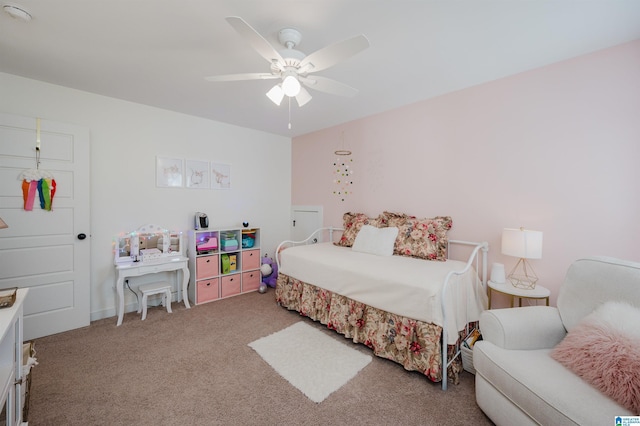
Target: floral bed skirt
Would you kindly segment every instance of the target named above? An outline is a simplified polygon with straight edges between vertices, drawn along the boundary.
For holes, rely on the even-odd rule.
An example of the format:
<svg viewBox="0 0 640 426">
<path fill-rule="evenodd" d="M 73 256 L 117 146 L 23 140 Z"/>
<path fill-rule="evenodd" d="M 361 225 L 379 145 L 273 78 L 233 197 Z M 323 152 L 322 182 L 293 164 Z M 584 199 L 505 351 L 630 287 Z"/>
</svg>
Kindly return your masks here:
<svg viewBox="0 0 640 426">
<path fill-rule="evenodd" d="M 442 382 L 441 338 L 442 328 L 436 325 L 415 320 L 374 308 L 351 299 L 290 277 L 282 273 L 278 276 L 276 288 L 276 301 L 282 306 L 299 313 L 321 323 L 358 343 L 362 343 L 371 348 L 376 356 L 391 360 L 401 365 L 407 370 L 420 372 L 435 382 Z M 449 366 L 448 377 L 456 385 L 463 367 L 459 356 Z M 448 345 L 448 360 L 457 352 L 455 346 Z"/>
</svg>

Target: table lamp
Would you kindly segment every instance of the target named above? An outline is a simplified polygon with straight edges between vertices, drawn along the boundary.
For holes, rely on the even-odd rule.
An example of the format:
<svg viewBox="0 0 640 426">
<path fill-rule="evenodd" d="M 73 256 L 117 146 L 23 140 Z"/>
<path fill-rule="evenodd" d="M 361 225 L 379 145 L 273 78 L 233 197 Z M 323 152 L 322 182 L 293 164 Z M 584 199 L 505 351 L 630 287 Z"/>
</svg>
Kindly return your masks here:
<svg viewBox="0 0 640 426">
<path fill-rule="evenodd" d="M 502 236 L 502 254 L 520 258 L 507 277 L 510 283 L 515 287 L 525 289 L 534 289 L 538 278 L 527 259 L 540 259 L 542 255 L 542 244 L 543 232 L 528 230 L 521 228 L 517 229 L 504 228 Z"/>
</svg>

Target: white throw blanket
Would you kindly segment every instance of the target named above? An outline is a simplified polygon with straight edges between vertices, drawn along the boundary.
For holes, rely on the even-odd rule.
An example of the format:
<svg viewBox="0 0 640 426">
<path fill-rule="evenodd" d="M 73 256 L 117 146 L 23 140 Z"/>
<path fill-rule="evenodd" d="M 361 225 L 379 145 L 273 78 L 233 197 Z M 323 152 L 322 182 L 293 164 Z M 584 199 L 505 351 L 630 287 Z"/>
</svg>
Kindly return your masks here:
<svg viewBox="0 0 640 426">
<path fill-rule="evenodd" d="M 280 272 L 289 276 L 388 312 L 444 327 L 442 304 L 442 291 L 445 278 L 450 271 L 463 269 L 467 263 L 455 260 L 439 261 L 430 261 L 402 256 L 380 256 L 352 251 L 351 248 L 335 246 L 331 243 L 322 243 L 287 248 L 281 252 Z M 481 312 L 486 308 L 487 298 L 478 279 L 475 269 L 471 268 L 464 275 L 451 277 L 447 294 L 447 321 L 448 344 L 454 344 L 457 339 L 457 332 L 463 329 L 466 323 L 478 320 Z"/>
</svg>

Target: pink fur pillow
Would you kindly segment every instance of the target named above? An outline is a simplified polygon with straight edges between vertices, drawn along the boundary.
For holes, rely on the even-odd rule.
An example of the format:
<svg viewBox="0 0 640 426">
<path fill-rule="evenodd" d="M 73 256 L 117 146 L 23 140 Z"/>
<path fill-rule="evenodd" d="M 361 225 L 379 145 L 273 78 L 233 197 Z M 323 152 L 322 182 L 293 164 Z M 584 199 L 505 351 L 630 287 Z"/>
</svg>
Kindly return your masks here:
<svg viewBox="0 0 640 426">
<path fill-rule="evenodd" d="M 621 405 L 639 415 L 640 407 L 640 309 L 623 302 L 606 302 L 576 325 L 554 349 L 551 354 L 553 358 Z"/>
</svg>

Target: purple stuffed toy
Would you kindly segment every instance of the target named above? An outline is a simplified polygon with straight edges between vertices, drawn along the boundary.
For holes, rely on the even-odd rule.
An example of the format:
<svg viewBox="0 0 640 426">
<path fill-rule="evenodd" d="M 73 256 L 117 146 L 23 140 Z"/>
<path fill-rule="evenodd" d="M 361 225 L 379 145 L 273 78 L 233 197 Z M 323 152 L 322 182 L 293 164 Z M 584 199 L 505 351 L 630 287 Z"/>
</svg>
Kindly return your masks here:
<svg viewBox="0 0 640 426">
<path fill-rule="evenodd" d="M 262 264 L 260 269 L 262 276 L 262 283 L 270 287 L 275 288 L 276 286 L 278 274 L 278 267 L 276 262 L 271 258 L 266 256 L 262 258 Z"/>
</svg>

